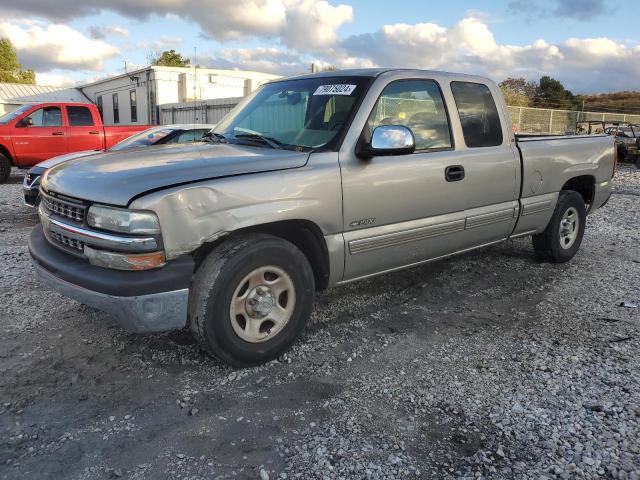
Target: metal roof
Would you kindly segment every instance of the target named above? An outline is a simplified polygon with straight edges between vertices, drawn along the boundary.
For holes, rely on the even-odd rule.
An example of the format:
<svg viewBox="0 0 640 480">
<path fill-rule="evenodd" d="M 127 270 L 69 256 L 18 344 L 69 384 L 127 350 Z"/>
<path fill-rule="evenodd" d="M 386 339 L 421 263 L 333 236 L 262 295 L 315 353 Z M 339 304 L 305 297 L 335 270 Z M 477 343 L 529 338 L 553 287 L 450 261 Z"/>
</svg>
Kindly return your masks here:
<svg viewBox="0 0 640 480">
<path fill-rule="evenodd" d="M 90 103 L 87 97 L 79 90 L 75 88 L 64 88 L 24 84 L 10 83 L 0 83 L 0 103 L 11 103 L 15 104 L 33 102 L 67 102 Z"/>
</svg>

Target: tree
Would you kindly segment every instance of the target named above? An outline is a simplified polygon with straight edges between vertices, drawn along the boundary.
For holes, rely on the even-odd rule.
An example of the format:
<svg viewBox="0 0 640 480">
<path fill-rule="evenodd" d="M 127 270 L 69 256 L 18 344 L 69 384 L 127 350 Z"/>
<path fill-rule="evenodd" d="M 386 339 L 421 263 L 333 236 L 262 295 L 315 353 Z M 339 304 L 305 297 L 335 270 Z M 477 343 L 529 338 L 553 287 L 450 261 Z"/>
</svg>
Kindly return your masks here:
<svg viewBox="0 0 640 480">
<path fill-rule="evenodd" d="M 23 71 L 22 66 L 18 60 L 17 55 L 10 40 L 6 38 L 0 38 L 0 82 L 31 84 L 35 84 L 35 73 L 32 69 L 24 70 Z"/>
<path fill-rule="evenodd" d="M 152 65 L 157 66 L 182 67 L 190 67 L 190 59 L 184 57 L 173 49 L 154 54 L 150 59 Z"/>
<path fill-rule="evenodd" d="M 531 106 L 533 100 L 536 96 L 539 88 L 536 82 L 527 81 L 523 78 L 512 78 L 510 77 L 499 84 L 506 101 L 508 105 L 515 106 Z"/>
<path fill-rule="evenodd" d="M 546 108 L 567 109 L 572 109 L 576 107 L 577 100 L 571 91 L 565 89 L 561 82 L 548 76 L 544 76 L 540 78 L 539 89 L 534 102 L 534 106 Z"/>
</svg>

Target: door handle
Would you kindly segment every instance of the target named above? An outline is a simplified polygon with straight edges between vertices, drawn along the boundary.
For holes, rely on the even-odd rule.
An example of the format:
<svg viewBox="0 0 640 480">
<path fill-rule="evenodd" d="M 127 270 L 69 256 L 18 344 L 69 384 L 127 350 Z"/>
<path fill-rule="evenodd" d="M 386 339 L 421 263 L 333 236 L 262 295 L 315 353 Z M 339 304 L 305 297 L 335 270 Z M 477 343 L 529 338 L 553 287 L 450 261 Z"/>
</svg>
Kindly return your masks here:
<svg viewBox="0 0 640 480">
<path fill-rule="evenodd" d="M 465 171 L 463 165 L 454 165 L 446 167 L 445 172 L 445 177 L 447 182 L 459 181 L 465 178 Z"/>
<path fill-rule="evenodd" d="M 91 135 L 98 135 L 99 133 L 99 131 L 89 131 L 88 133 Z"/>
<path fill-rule="evenodd" d="M 52 135 L 55 136 L 63 136 L 64 134 L 64 132 L 60 131 L 56 131 L 58 132 L 52 132 Z"/>
</svg>

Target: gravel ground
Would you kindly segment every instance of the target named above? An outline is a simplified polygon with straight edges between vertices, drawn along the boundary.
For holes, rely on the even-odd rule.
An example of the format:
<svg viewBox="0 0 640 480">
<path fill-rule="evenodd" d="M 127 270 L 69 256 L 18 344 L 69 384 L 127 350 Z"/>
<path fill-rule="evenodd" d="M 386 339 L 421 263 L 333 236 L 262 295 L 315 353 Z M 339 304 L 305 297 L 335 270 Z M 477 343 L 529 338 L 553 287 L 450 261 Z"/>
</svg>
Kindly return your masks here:
<svg viewBox="0 0 640 480">
<path fill-rule="evenodd" d="M 316 313 L 304 337 L 285 357 L 261 367 L 234 371 L 199 352 L 186 332 L 144 336 L 128 334 L 113 325 L 107 316 L 43 289 L 34 279 L 25 241 L 37 217 L 19 201 L 21 176 L 15 171 L 9 184 L 0 185 L 0 285 L 4 293 L 0 309 L 0 478 L 143 479 L 310 478 L 602 478 L 639 479 L 640 471 L 640 309 L 620 306 L 622 301 L 640 303 L 640 170 L 621 166 L 615 178 L 616 192 L 607 206 L 589 218 L 581 252 L 567 265 L 550 265 L 535 261 L 529 239 L 520 239 L 441 262 L 341 287 L 317 296 Z"/>
</svg>

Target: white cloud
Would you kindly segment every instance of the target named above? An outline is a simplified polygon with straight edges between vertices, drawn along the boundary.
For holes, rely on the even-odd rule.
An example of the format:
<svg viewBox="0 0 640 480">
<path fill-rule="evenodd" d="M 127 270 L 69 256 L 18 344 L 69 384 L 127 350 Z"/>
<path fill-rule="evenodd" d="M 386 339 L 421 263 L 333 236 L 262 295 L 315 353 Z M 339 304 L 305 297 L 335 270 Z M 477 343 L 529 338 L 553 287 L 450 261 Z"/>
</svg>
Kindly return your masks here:
<svg viewBox="0 0 640 480">
<path fill-rule="evenodd" d="M 151 19 L 154 14 L 177 21 L 196 22 L 205 36 L 222 42 L 260 39 L 264 44 L 257 48 L 237 48 L 238 42 L 209 54 L 209 59 L 199 54 L 198 63 L 203 65 L 256 70 L 284 74 L 308 71 L 310 63 L 348 68 L 379 66 L 439 69 L 484 74 L 499 81 L 508 76 L 524 76 L 530 79 L 550 75 L 564 82 L 567 87 L 578 92 L 637 89 L 640 76 L 640 46 L 637 41 L 617 42 L 610 38 L 572 38 L 559 42 L 538 40 L 518 45 L 501 43 L 492 33 L 488 19 L 477 12 L 471 12 L 452 26 L 426 22 L 387 24 L 372 32 L 340 38 L 340 28 L 354 19 L 353 7 L 336 0 L 112 0 L 66 0 L 62 2 L 47 0 L 3 0 L 2 11 L 20 11 L 56 19 L 76 18 L 109 10 L 130 18 Z M 11 38 L 25 67 L 44 71 L 54 68 L 101 70 L 105 59 L 119 56 L 118 50 L 102 39 L 127 36 L 128 31 L 117 25 L 89 28 L 90 38 L 67 26 L 40 22 L 0 20 L 0 35 Z M 136 48 L 146 50 L 177 49 L 183 41 L 167 33 L 138 43 Z M 547 15 L 572 7 L 580 0 L 529 0 L 530 5 L 539 5 Z M 602 15 L 604 0 L 585 0 L 583 4 L 591 16 Z M 528 3 L 523 0 L 511 0 L 511 6 Z"/>
<path fill-rule="evenodd" d="M 606 0 L 511 0 L 508 5 L 508 9 L 515 15 L 526 18 L 530 20 L 547 18 L 551 16 L 565 20 L 590 21 L 606 14 L 616 14 L 616 9 L 612 9 Z"/>
<path fill-rule="evenodd" d="M 285 50 L 273 47 L 260 47 L 256 48 L 233 48 L 221 50 L 213 55 L 199 57 L 197 62 L 206 67 L 250 70 L 286 76 L 310 73 L 312 63 L 321 68 L 330 67 L 336 67 L 340 69 L 355 68 L 363 68 L 376 66 L 369 59 L 341 56 L 327 60 L 328 57 L 321 57 L 310 54 L 303 54 L 294 50 Z"/>
<path fill-rule="evenodd" d="M 254 49 L 240 48 L 225 49 L 221 51 L 213 58 L 202 58 L 202 63 L 206 66 L 216 66 L 226 68 L 236 68 L 257 71 L 282 75 L 290 75 L 308 72 L 310 67 L 311 61 L 307 62 L 307 58 L 294 51 L 287 51 L 276 48 L 263 47 Z"/>
<path fill-rule="evenodd" d="M 353 21 L 353 10 L 351 6 L 345 5 L 334 6 L 325 1 L 309 0 L 297 1 L 287 0 L 287 5 L 285 22 L 280 28 L 279 35 L 285 45 L 291 48 L 299 48 L 305 50 L 316 51 L 333 46 L 336 42 L 338 29 L 344 24 Z"/>
<path fill-rule="evenodd" d="M 101 0 L 66 0 L 62 2 L 47 0 L 2 0 L 5 11 L 22 12 L 39 15 L 56 20 L 66 20 L 99 13 L 107 10 L 116 12 L 127 17 L 148 18 L 154 14 L 190 20 L 198 24 L 207 35 L 218 40 L 226 40 L 253 37 L 278 38 L 288 47 L 312 50 L 326 47 L 336 40 L 337 31 L 343 24 L 352 20 L 354 11 L 351 6 L 342 4 L 335 6 L 325 0 L 209 0 L 205 2 L 201 0 L 112 0 L 108 2 Z"/>
<path fill-rule="evenodd" d="M 564 82 L 568 88 L 578 91 L 637 89 L 637 83 L 640 76 L 640 46 L 621 44 L 607 38 L 580 39 L 570 38 L 565 41 L 553 44 L 540 39 L 524 46 L 499 44 L 485 22 L 477 18 L 468 16 L 449 28 L 430 23 L 384 25 L 378 32 L 348 37 L 342 41 L 336 51 L 336 57 L 328 61 L 339 64 L 343 58 L 368 59 L 371 63 L 381 66 L 438 69 L 483 74 L 499 81 L 509 76 L 524 76 L 530 79 L 538 79 L 543 75 L 550 75 Z"/>
<path fill-rule="evenodd" d="M 183 43 L 183 39 L 179 37 L 161 36 L 157 39 L 152 41 L 144 41 L 136 43 L 136 48 L 144 50 L 152 50 L 154 51 L 159 50 L 176 49 Z"/>
<path fill-rule="evenodd" d="M 0 21 L 0 37 L 6 37 L 10 39 L 18 54 L 19 59 L 25 68 L 32 68 L 39 71 L 47 71 L 54 68 L 98 70 L 102 70 L 104 60 L 117 56 L 119 52 L 115 47 L 101 40 L 93 40 L 76 30 L 61 24 L 47 24 L 30 20 L 13 19 L 9 21 Z"/>
<path fill-rule="evenodd" d="M 104 39 L 109 36 L 129 37 L 129 30 L 121 26 L 117 25 L 109 25 L 107 26 L 91 26 L 89 29 L 89 33 L 91 38 L 100 40 Z"/>
<path fill-rule="evenodd" d="M 62 87 L 72 87 L 76 85 L 76 80 L 70 76 L 66 75 L 49 73 L 36 73 L 36 84 L 45 86 Z"/>
<path fill-rule="evenodd" d="M 309 51 L 317 51 L 333 46 L 337 40 L 337 32 L 342 25 L 353 20 L 353 10 L 351 6 L 342 4 L 335 6 L 324 0 L 236 0 L 232 2 L 225 0 L 211 0 L 207 8 L 203 9 L 200 0 L 183 0 L 184 6 L 179 13 L 198 23 L 206 35 L 217 40 L 235 40 L 252 37 L 259 37 L 279 39 L 286 47 Z"/>
</svg>

